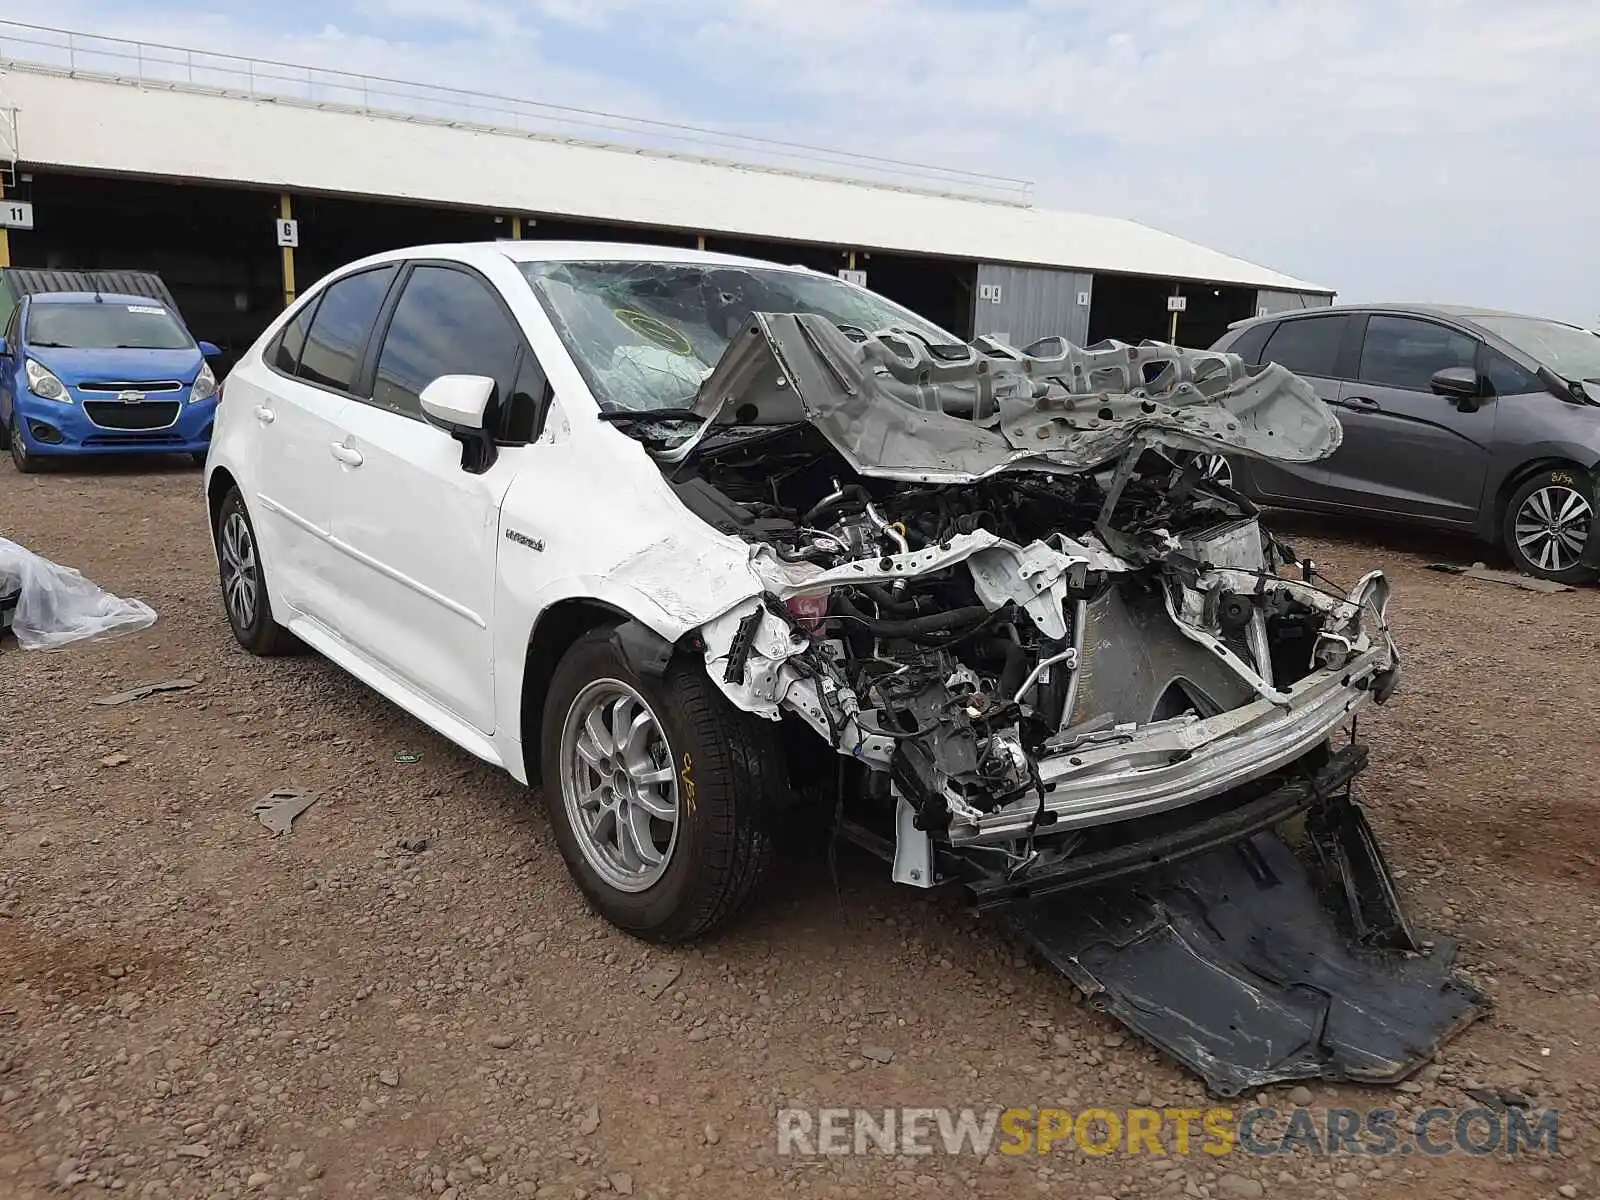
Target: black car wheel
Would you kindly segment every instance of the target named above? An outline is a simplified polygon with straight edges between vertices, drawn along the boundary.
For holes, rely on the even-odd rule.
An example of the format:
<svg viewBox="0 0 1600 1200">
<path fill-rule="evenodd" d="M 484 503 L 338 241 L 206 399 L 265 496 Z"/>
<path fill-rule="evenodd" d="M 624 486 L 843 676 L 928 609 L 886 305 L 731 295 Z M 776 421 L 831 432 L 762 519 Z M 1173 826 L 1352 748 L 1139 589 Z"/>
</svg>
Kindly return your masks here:
<svg viewBox="0 0 1600 1200">
<path fill-rule="evenodd" d="M 555 670 L 545 702 L 541 744 L 544 800 L 563 859 L 595 910 L 623 930 L 650 941 L 677 942 L 703 935 L 731 916 L 755 887 L 772 855 L 774 822 L 787 797 L 783 756 L 772 725 L 735 708 L 710 680 L 702 662 L 674 658 L 661 678 L 639 675 L 603 628 L 576 641 Z"/>
<path fill-rule="evenodd" d="M 1210 453 L 1197 456 L 1200 460 L 1204 478 L 1227 487 L 1233 487 L 1233 476 L 1231 466 L 1226 458 L 1220 454 Z"/>
<path fill-rule="evenodd" d="M 1592 581 L 1600 572 L 1583 562 L 1591 535 L 1595 509 L 1595 482 L 1589 473 L 1576 467 L 1561 467 L 1541 471 L 1520 485 L 1508 504 L 1503 533 L 1505 547 L 1519 570 L 1538 577 L 1571 584 Z"/>
<path fill-rule="evenodd" d="M 271 656 L 290 652 L 298 647 L 296 639 L 273 619 L 255 531 L 242 497 L 237 488 L 231 488 L 219 509 L 215 531 L 220 582 L 226 615 L 235 637 L 241 646 L 254 655 Z"/>
<path fill-rule="evenodd" d="M 8 441 L 10 454 L 16 470 L 20 473 L 36 473 L 41 465 L 38 459 L 29 453 L 18 422 L 14 418 L 10 425 Z"/>
<path fill-rule="evenodd" d="M 1225 456 L 1217 453 L 1188 451 L 1172 453 L 1173 460 L 1181 466 L 1187 467 L 1192 463 L 1198 465 L 1202 478 L 1231 488 L 1234 482 L 1232 468 Z"/>
</svg>

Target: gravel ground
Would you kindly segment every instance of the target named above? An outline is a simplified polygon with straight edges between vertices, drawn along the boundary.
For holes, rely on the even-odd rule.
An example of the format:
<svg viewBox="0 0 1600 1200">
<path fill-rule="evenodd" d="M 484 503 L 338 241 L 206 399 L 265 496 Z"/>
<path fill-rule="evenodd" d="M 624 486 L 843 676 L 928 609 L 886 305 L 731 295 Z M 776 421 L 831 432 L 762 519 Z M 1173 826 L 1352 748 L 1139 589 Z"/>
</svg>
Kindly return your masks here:
<svg viewBox="0 0 1600 1200">
<path fill-rule="evenodd" d="M 777 1155 L 773 1112 L 780 1106 L 1207 1106 L 1201 1088 L 945 898 L 894 888 L 874 861 L 842 854 L 837 885 L 814 852 L 784 863 L 759 904 L 723 935 L 694 949 L 655 950 L 616 932 L 585 910 L 530 795 L 316 657 L 258 662 L 235 648 L 221 613 L 194 471 L 157 461 L 24 477 L 0 467 L 0 533 L 157 608 L 162 619 L 145 633 L 54 654 L 0 654 L 0 1195 L 511 1197 L 878 1196 L 1588 1196 L 1600 1193 L 1593 1123 L 1600 1111 L 1600 897 L 1597 893 L 1600 594 L 1538 595 L 1424 571 L 1430 560 L 1472 561 L 1471 543 L 1290 517 L 1278 526 L 1344 584 L 1371 564 L 1391 570 L 1408 679 L 1395 703 L 1363 723 L 1375 751 L 1367 786 L 1375 820 L 1418 923 L 1462 939 L 1464 966 L 1499 1006 L 1403 1090 L 1271 1088 L 1272 1106 L 1473 1106 L 1465 1087 L 1507 1088 L 1561 1111 L 1558 1157 L 1334 1158 L 1087 1155 L 793 1159 Z M 278 787 L 308 788 L 320 797 L 286 838 L 270 838 L 248 809 Z M 108 709 L 91 701 L 137 684 L 200 674 L 200 687 Z M 678 976 L 657 999 L 645 993 L 663 969 Z"/>
</svg>

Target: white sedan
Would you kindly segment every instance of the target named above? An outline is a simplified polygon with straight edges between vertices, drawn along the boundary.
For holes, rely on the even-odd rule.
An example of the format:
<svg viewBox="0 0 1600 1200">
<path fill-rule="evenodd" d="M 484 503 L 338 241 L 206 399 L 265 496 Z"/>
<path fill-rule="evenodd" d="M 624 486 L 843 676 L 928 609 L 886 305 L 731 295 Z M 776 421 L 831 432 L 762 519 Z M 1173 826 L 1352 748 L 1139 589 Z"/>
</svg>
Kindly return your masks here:
<svg viewBox="0 0 1600 1200">
<path fill-rule="evenodd" d="M 258 655 L 309 645 L 472 753 L 542 788 L 563 855 L 591 903 L 620 927 L 657 941 L 695 937 L 733 912 L 757 881 L 796 806 L 885 857 L 896 880 L 919 888 L 955 880 L 982 901 L 1067 887 L 1159 832 L 1163 852 L 1211 844 L 1269 798 L 1286 814 L 1334 791 L 1294 787 L 1330 768 L 1330 736 L 1361 705 L 1386 698 L 1398 675 L 1381 574 L 1334 594 L 1258 525 L 1250 504 L 1182 460 L 1202 451 L 1310 462 L 1337 447 L 1339 424 L 1303 383 L 1279 368 L 1165 346 L 967 343 L 867 290 L 813 271 L 697 252 L 607 244 L 503 243 L 422 247 L 365 258 L 319 281 L 269 328 L 226 379 L 205 479 L 227 617 L 240 644 Z"/>
</svg>

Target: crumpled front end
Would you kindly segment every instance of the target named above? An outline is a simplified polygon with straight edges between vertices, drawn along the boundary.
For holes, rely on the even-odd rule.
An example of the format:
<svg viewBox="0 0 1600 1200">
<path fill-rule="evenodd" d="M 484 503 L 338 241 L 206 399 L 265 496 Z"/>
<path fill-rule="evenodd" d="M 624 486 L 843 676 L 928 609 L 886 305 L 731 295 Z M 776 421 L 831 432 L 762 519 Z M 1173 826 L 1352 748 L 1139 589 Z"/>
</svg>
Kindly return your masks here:
<svg viewBox="0 0 1600 1200">
<path fill-rule="evenodd" d="M 1400 663 L 1386 626 L 1387 582 L 1375 572 L 1347 594 L 1330 590 L 1262 529 L 1249 502 L 1204 477 L 1192 452 L 1207 449 L 1310 462 L 1339 445 L 1339 423 L 1303 382 L 1277 367 L 1249 368 L 1236 357 L 1154 344 L 1081 349 L 1056 341 L 1021 352 L 994 343 L 934 347 L 897 333 L 854 336 L 815 316 L 758 314 L 700 389 L 701 428 L 660 455 L 682 500 L 712 524 L 746 538 L 764 590 L 701 628 L 708 671 L 738 707 L 774 719 L 792 715 L 863 769 L 861 818 L 899 848 L 905 881 L 931 884 L 934 847 L 990 847 L 1014 858 L 1008 872 L 1026 871 L 1045 845 L 1071 845 L 1075 831 L 1141 818 L 1229 792 L 1286 768 L 1320 746 L 1360 707 L 1393 691 Z"/>
<path fill-rule="evenodd" d="M 758 553 L 755 564 L 768 592 L 732 610 L 703 628 L 707 669 L 737 705 L 767 716 L 796 715 L 836 748 L 881 776 L 898 805 L 910 807 L 916 829 L 952 846 L 1011 845 L 1020 854 L 1042 837 L 1143 817 L 1221 794 L 1287 766 L 1318 747 L 1360 707 L 1388 697 L 1398 678 L 1399 658 L 1386 626 L 1387 582 L 1375 572 L 1344 596 L 1278 573 L 1289 564 L 1251 517 L 1237 517 L 1185 540 L 1192 557 L 1136 568 L 1099 547 L 1060 536 L 1023 545 L 982 530 L 903 550 L 894 545 L 831 566 L 788 561 L 775 552 Z"/>
<path fill-rule="evenodd" d="M 1481 994 L 1453 975 L 1447 938 L 1424 955 L 1352 785 L 1368 758 L 1353 719 L 1396 689 L 1401 661 L 1387 627 L 1388 581 L 1377 571 L 1341 591 L 1262 528 L 1250 503 L 1205 475 L 1203 450 L 1312 462 L 1339 445 L 1339 424 L 1304 383 L 1283 371 L 1168 346 L 929 347 L 895 334 L 854 336 L 811 318 L 758 315 L 699 394 L 701 427 L 658 455 L 681 500 L 716 528 L 745 539 L 762 590 L 699 628 L 707 671 L 739 709 L 804 725 L 837 753 L 792 755 L 795 789 L 833 797 L 835 831 L 891 860 L 893 879 L 919 888 L 955 880 L 1103 1008 L 1200 1074 L 1219 1096 L 1301 1077 L 1391 1082 L 1413 1073 L 1448 1038 L 1489 1009 Z"/>
</svg>

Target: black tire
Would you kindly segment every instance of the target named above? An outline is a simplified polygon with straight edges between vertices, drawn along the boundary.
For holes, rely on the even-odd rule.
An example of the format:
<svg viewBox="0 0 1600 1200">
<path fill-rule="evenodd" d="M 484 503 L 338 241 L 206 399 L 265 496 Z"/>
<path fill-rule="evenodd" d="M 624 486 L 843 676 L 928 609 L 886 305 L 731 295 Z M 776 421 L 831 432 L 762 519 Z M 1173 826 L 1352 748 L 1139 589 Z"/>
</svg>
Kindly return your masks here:
<svg viewBox="0 0 1600 1200">
<path fill-rule="evenodd" d="M 203 469 L 207 463 L 208 452 L 203 451 L 199 452 L 191 452 L 190 457 L 192 464 L 197 467 Z"/>
<path fill-rule="evenodd" d="M 19 426 L 13 418 L 8 431 L 7 441 L 11 458 L 15 468 L 19 473 L 30 474 L 39 472 L 43 465 L 37 457 L 29 453 Z"/>
<path fill-rule="evenodd" d="M 265 657 L 293 653 L 299 646 L 297 639 L 273 619 L 254 527 L 239 489 L 231 487 L 219 508 L 216 525 L 213 531 L 219 565 L 219 579 L 225 615 L 238 643 L 252 654 Z M 248 561 L 242 573 L 248 577 L 253 603 L 246 609 L 230 600 L 230 579 L 235 563 L 241 559 L 241 538 L 243 547 L 248 550 Z"/>
<path fill-rule="evenodd" d="M 1506 509 L 1502 529 L 1502 542 L 1515 567 L 1524 573 L 1574 586 L 1594 580 L 1600 572 L 1578 560 L 1588 548 L 1596 502 L 1595 480 L 1589 472 L 1576 466 L 1561 466 L 1540 471 L 1525 481 L 1512 495 Z"/>
<path fill-rule="evenodd" d="M 772 857 L 773 830 L 789 794 L 776 726 L 735 708 L 713 684 L 700 661 L 675 657 L 661 679 L 642 677 L 631 670 L 605 628 L 588 634 L 573 644 L 555 671 L 545 701 L 541 741 L 545 802 L 562 856 L 591 905 L 615 926 L 642 939 L 663 943 L 680 942 L 706 934 L 734 914 L 756 886 Z M 578 786 L 563 752 L 563 732 L 580 694 L 609 680 L 625 683 L 643 699 L 664 736 L 678 798 L 676 835 L 658 879 L 641 890 L 629 891 L 608 882 L 589 860 L 579 841 L 595 844 L 572 824 L 564 789 Z"/>
</svg>

